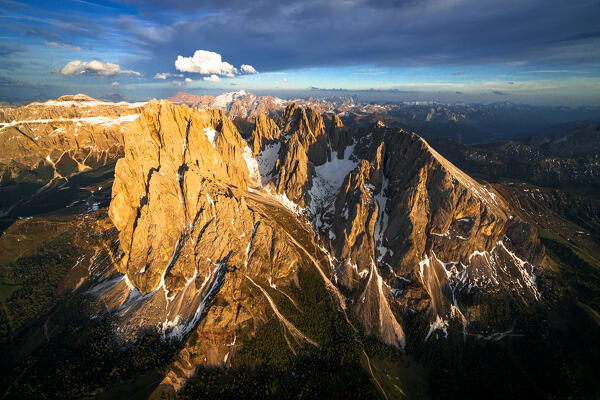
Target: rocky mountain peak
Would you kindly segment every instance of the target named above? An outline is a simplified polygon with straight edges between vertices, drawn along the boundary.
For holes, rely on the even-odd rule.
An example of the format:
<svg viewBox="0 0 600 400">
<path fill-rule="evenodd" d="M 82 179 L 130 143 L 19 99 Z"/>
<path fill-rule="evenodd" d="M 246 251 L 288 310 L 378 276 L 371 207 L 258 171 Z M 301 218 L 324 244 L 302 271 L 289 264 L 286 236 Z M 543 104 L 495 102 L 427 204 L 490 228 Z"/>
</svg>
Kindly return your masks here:
<svg viewBox="0 0 600 400">
<path fill-rule="evenodd" d="M 343 159 L 344 151 L 346 147 L 352 144 L 354 140 L 354 133 L 351 129 L 344 127 L 343 123 L 338 115 L 334 114 L 331 128 L 329 134 L 329 145 L 331 149 L 331 153 L 330 157 L 336 157 L 339 159 Z"/>
<path fill-rule="evenodd" d="M 175 106 L 165 101 L 151 101 L 137 120 L 128 126 L 125 136 L 125 156 L 116 164 L 113 197 L 109 212 L 112 220 L 120 233 L 121 249 L 126 253 L 118 267 L 141 293 L 146 294 L 165 284 L 164 280 L 176 243 L 181 242 L 196 219 L 206 200 L 202 188 L 208 185 L 232 186 L 245 190 L 250 184 L 250 177 L 244 154 L 249 150 L 233 124 L 219 109 L 192 109 L 186 106 Z"/>
<path fill-rule="evenodd" d="M 155 325 L 166 335 L 183 336 L 199 323 L 220 335 L 211 346 L 198 337 L 180 362 L 219 365 L 235 330 L 244 324 L 263 325 L 263 314 L 272 312 L 299 346 L 319 346 L 316 341 L 293 325 L 282 313 L 273 297 L 276 290 L 295 302 L 282 288 L 299 287 L 299 268 L 315 268 L 341 313 L 352 312 L 367 333 L 390 345 L 404 347 L 407 335 L 402 309 L 411 309 L 425 313 L 430 327 L 425 338 L 446 332 L 449 325 L 460 324 L 465 336 L 491 293 L 500 293 L 523 304 L 540 299 L 533 272 L 543 256 L 534 228 L 516 217 L 502 197 L 490 187 L 476 182 L 441 156 L 416 134 L 379 125 L 363 133 L 345 128 L 338 116 L 326 132 L 322 115 L 310 107 L 287 106 L 279 125 L 266 116 L 257 116 L 249 148 L 223 110 L 194 109 L 151 100 L 138 119 L 126 128 L 124 157 L 117 164 L 109 215 L 119 232 L 121 255 L 116 269 L 124 275 L 107 296 L 122 313 L 126 325 Z M 176 388 L 187 378 L 174 369 L 166 380 Z M 220 299 L 209 317 L 208 308 L 217 294 Z"/>
<path fill-rule="evenodd" d="M 324 134 L 325 130 L 325 126 L 321 114 L 312 107 L 301 107 L 295 103 L 290 103 L 283 112 L 282 120 L 283 132 L 287 134 L 294 132 L 300 135 L 308 143 L 311 137 L 316 138 Z"/>
<path fill-rule="evenodd" d="M 260 114 L 255 120 L 255 126 L 252 132 L 252 139 L 251 139 L 253 151 L 253 157 L 259 154 L 269 142 L 279 139 L 281 135 L 280 130 L 275 121 L 263 114 Z"/>
<path fill-rule="evenodd" d="M 468 325 L 460 299 L 475 286 L 480 290 L 495 290 L 518 297 L 527 302 L 539 297 L 532 273 L 535 265 L 541 261 L 543 252 L 533 228 L 512 214 L 510 208 L 497 192 L 469 177 L 441 156 L 417 135 L 400 130 L 378 127 L 358 142 L 353 153 L 363 160 L 345 179 L 336 199 L 332 224 L 332 253 L 345 262 L 338 267 L 339 281 L 351 288 L 355 288 L 361 277 L 369 275 L 374 261 L 380 267 L 382 275 L 396 294 L 406 290 L 406 282 L 420 279 L 432 301 L 429 308 L 433 321 L 457 319 Z M 444 287 L 452 287 L 451 294 L 446 294 Z M 487 278 L 494 282 L 482 283 Z"/>
</svg>

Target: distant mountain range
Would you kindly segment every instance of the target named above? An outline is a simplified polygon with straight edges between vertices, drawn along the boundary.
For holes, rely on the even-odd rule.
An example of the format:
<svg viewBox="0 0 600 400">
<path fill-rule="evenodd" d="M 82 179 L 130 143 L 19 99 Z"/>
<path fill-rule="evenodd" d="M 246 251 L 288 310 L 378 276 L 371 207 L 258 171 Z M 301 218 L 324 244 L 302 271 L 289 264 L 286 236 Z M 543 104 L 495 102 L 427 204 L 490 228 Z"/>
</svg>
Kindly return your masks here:
<svg viewBox="0 0 600 400">
<path fill-rule="evenodd" d="M 567 189 L 589 194 L 600 195 L 600 123 L 581 123 L 565 125 L 561 133 L 540 134 L 514 140 L 467 146 L 448 139 L 440 138 L 432 138 L 432 142 L 447 157 L 460 167 L 470 172 L 488 177 L 525 180 L 542 186 Z"/>
<path fill-rule="evenodd" d="M 242 91 L 225 93 L 218 96 L 199 96 L 181 92 L 168 99 L 176 104 L 186 104 L 192 106 L 210 106 L 225 110 L 230 118 L 254 118 L 261 113 L 271 116 L 281 113 L 287 104 L 293 102 L 304 107 L 312 107 L 329 114 L 338 114 L 345 124 L 352 127 L 367 126 L 381 119 L 386 125 L 420 132 L 425 137 L 445 137 L 464 143 L 477 143 L 518 138 L 542 132 L 564 124 L 582 121 L 600 121 L 600 107 L 581 107 L 577 108 L 533 106 L 503 102 L 488 104 L 451 104 L 432 102 L 408 102 L 377 104 L 373 103 L 361 103 L 357 96 L 331 96 L 322 98 L 294 99 L 285 100 L 270 96 L 258 96 Z"/>
</svg>

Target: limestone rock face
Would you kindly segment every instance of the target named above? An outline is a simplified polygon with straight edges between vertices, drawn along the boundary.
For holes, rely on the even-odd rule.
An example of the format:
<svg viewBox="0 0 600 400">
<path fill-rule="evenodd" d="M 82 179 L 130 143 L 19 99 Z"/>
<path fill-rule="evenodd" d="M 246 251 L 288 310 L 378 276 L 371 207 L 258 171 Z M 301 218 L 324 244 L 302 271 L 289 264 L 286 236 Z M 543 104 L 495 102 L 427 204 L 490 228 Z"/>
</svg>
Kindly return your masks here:
<svg viewBox="0 0 600 400">
<path fill-rule="evenodd" d="M 460 260 L 464 262 L 473 251 L 480 249 L 490 249 L 503 236 L 510 212 L 500 196 L 470 178 L 444 159 L 423 140 L 414 134 L 377 127 L 373 133 L 359 142 L 354 151 L 362 157 L 373 162 L 374 178 L 367 182 L 381 215 L 376 257 L 392 267 L 395 272 L 404 274 L 410 272 L 430 249 L 444 259 Z M 339 202 L 336 208 L 336 216 L 340 217 L 346 204 Z M 393 238 L 403 238 L 394 242 Z"/>
<path fill-rule="evenodd" d="M 333 290 L 332 271 L 324 269 L 303 246 L 314 239 L 293 213 L 265 194 L 251 188 L 254 168 L 250 150 L 224 112 L 214 109 L 193 109 L 164 102 L 151 101 L 137 121 L 128 126 L 125 137 L 125 155 L 117 164 L 109 215 L 119 232 L 120 259 L 117 264 L 118 274 L 97 291 L 107 305 L 120 314 L 119 333 L 133 338 L 141 327 L 158 329 L 165 337 L 186 341 L 163 385 L 178 389 L 195 370 L 196 365 L 223 366 L 234 349 L 233 344 L 251 336 L 263 324 L 273 318 L 280 322 L 292 352 L 305 346 L 316 347 L 318 343 L 301 331 L 282 314 L 274 298 L 287 299 L 295 306 L 294 299 L 287 293 L 301 285 L 297 274 L 300 269 L 318 269 Z"/>
<path fill-rule="evenodd" d="M 201 96 L 183 92 L 178 92 L 176 95 L 168 98 L 166 100 L 174 104 L 185 104 L 191 107 L 204 107 L 209 106 L 214 100 L 214 96 Z"/>
<path fill-rule="evenodd" d="M 40 124 L 51 122 L 45 120 L 54 120 L 55 123 L 70 119 L 92 117 L 100 117 L 113 118 L 140 113 L 140 109 L 146 103 L 134 103 L 120 102 L 116 103 L 100 101 L 85 95 L 84 94 L 63 96 L 56 100 L 50 100 L 43 103 L 36 102 L 20 107 L 6 107 L 0 108 L 0 127 Z M 80 122 L 94 123 L 93 120 L 84 120 Z M 99 118 L 99 122 L 108 122 L 108 118 L 105 121 Z"/>
<path fill-rule="evenodd" d="M 442 157 L 417 135 L 378 126 L 369 135 L 362 138 L 354 149 L 356 155 L 364 160 L 345 179 L 336 199 L 334 216 L 331 228 L 333 232 L 332 250 L 337 259 L 344 260 L 338 269 L 341 283 L 352 289 L 361 287 L 360 278 L 372 274 L 374 262 L 394 293 L 401 293 L 407 289 L 406 283 L 419 279 L 431 300 L 429 309 L 435 328 L 440 327 L 439 320 L 447 322 L 454 318 L 466 325 L 468 321 L 464 316 L 465 307 L 461 305 L 473 289 L 513 296 L 528 303 L 539 298 L 532 270 L 543 259 L 543 251 L 531 226 L 512 215 L 510 208 L 498 193 L 472 179 Z M 406 297 L 399 302 L 411 301 Z"/>
<path fill-rule="evenodd" d="M 371 162 L 363 160 L 359 163 L 358 167 L 347 176 L 336 198 L 335 215 L 331 228 L 334 233 L 334 253 L 338 258 L 346 260 L 348 265 L 359 265 L 368 269 L 374 258 L 375 250 L 375 228 L 379 215 L 379 206 L 374 197 L 373 191 L 382 192 L 382 166 L 381 153 L 384 147 L 383 143 L 379 148 L 378 157 Z M 348 282 L 351 288 L 352 283 Z"/>
<path fill-rule="evenodd" d="M 227 108 L 227 115 L 232 119 L 245 119 L 254 120 L 262 115 L 264 115 L 272 118 L 276 118 L 284 107 L 287 102 L 272 96 L 257 96 L 251 93 L 246 93 L 245 95 L 234 99 L 223 108 Z M 217 107 L 223 101 L 220 101 L 219 96 L 217 96 L 212 106 Z"/>
<path fill-rule="evenodd" d="M 313 174 L 314 166 L 309 161 L 306 149 L 298 135 L 294 135 L 282 144 L 278 159 L 275 165 L 275 169 L 278 175 L 277 186 L 277 193 L 282 194 L 295 203 L 303 207 L 305 203 L 305 198 L 304 194 L 309 186 L 311 177 Z"/>
<path fill-rule="evenodd" d="M 151 101 L 140 118 L 127 127 L 125 157 L 117 163 L 113 188 L 114 194 L 110 209 L 110 216 L 120 233 L 121 246 L 125 254 L 119 269 L 126 274 L 143 295 L 163 284 L 164 276 L 177 243 L 181 243 L 188 234 L 187 230 L 195 223 L 210 194 L 202 191 L 207 182 L 223 182 L 245 190 L 249 183 L 249 173 L 243 154 L 246 146 L 231 121 L 219 110 L 193 110 L 185 106 L 177 107 L 165 102 Z"/>
<path fill-rule="evenodd" d="M 292 102 L 285 110 L 282 119 L 283 130 L 284 134 L 294 134 L 306 149 L 308 158 L 314 165 L 321 165 L 327 161 L 329 154 L 328 138 L 325 133 L 325 125 L 321 114 L 311 108 L 303 108 Z"/>
</svg>

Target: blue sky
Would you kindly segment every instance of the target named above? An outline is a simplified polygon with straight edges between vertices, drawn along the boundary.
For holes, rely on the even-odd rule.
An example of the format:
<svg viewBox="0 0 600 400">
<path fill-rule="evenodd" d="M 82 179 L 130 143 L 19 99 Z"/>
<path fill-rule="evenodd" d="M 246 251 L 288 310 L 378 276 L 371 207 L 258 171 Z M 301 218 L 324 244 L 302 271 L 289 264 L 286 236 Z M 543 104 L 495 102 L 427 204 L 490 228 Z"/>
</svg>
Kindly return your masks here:
<svg viewBox="0 0 600 400">
<path fill-rule="evenodd" d="M 319 89 L 341 89 L 357 93 L 366 100 L 427 100 L 475 102 L 511 101 L 535 104 L 600 105 L 600 1 L 517 0 L 316 0 L 279 2 L 270 0 L 244 1 L 133 0 L 105 1 L 88 0 L 36 1 L 0 0 L 0 101 L 20 101 L 55 97 L 68 93 L 83 92 L 99 98 L 111 91 L 131 100 L 170 96 L 179 91 L 201 94 L 243 89 L 285 97 L 329 93 Z"/>
</svg>

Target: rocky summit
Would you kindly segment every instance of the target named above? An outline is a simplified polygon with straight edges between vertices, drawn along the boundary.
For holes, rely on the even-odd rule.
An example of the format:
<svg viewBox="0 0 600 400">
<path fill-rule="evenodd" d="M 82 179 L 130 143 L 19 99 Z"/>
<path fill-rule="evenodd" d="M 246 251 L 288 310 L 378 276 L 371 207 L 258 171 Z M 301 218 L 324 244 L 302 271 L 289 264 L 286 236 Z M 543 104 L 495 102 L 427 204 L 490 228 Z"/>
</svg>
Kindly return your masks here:
<svg viewBox="0 0 600 400">
<path fill-rule="evenodd" d="M 275 317 L 292 353 L 321 346 L 316 335 L 302 330 L 283 309 L 301 313 L 293 294 L 304 287 L 302 270 L 310 270 L 320 281 L 351 330 L 360 329 L 389 345 L 403 349 L 409 337 L 447 336 L 452 326 L 464 336 L 479 334 L 485 322 L 482 312 L 496 296 L 504 296 L 516 304 L 527 305 L 540 301 L 535 272 L 544 266 L 544 254 L 535 229 L 520 219 L 495 189 L 479 183 L 448 162 L 417 135 L 378 124 L 360 133 L 345 130 L 338 118 L 328 129 L 320 112 L 290 103 L 277 123 L 266 116 L 257 117 L 250 143 L 246 143 L 228 117 L 221 110 L 177 106 L 165 101 L 152 101 L 145 106 L 141 116 L 126 127 L 124 155 L 116 165 L 109 216 L 118 231 L 119 243 L 112 283 L 96 293 L 119 317 L 119 332 L 129 339 L 138 335 L 141 326 L 159 330 L 166 337 L 187 341 L 160 387 L 178 391 L 199 366 L 230 365 L 238 349 L 270 319 Z M 407 312 L 423 312 L 428 321 L 424 334 L 410 330 L 405 321 Z"/>
<path fill-rule="evenodd" d="M 17 277 L 20 266 L 50 263 L 63 274 L 49 277 L 61 290 L 39 307 L 44 313 L 18 319 L 18 304 L 38 304 L 24 293 L 7 306 L 0 327 L 8 332 L 7 347 L 15 340 L 31 341 L 31 369 L 7 389 L 35 393 L 24 386 L 80 356 L 80 363 L 97 362 L 100 384 L 76 385 L 65 397 L 113 396 L 139 386 L 149 398 L 192 398 L 225 385 L 225 393 L 259 398 L 264 383 L 269 396 L 286 397 L 277 381 L 296 394 L 308 389 L 311 397 L 321 397 L 342 386 L 344 395 L 389 398 L 448 397 L 465 388 L 463 382 L 445 395 L 436 390 L 483 360 L 502 364 L 503 354 L 522 358 L 521 345 L 543 350 L 547 344 L 529 341 L 548 329 L 547 322 L 566 289 L 560 286 L 554 254 L 560 251 L 513 189 L 474 178 L 454 165 L 417 134 L 376 120 L 357 127 L 346 126 L 341 116 L 306 102 L 289 101 L 278 110 L 256 106 L 251 113 L 236 115 L 248 93 L 235 93 L 190 106 L 157 99 L 143 104 L 101 102 L 82 94 L 0 111 L 0 133 L 7 144 L 0 150 L 1 190 L 26 197 L 4 201 L 4 215 L 12 223 L 0 239 L 0 254 Z M 42 208 L 33 221 L 16 215 L 34 209 L 37 199 L 55 199 L 75 188 L 79 199 L 68 205 Z M 54 293 L 40 281 L 31 293 Z M 35 326 L 37 315 L 44 315 L 37 329 L 25 334 L 27 325 Z M 46 239 L 50 250 L 33 244 Z M 13 365 L 9 377 L 22 372 Z M 41 224 L 47 227 L 42 239 L 39 235 Z"/>
</svg>

